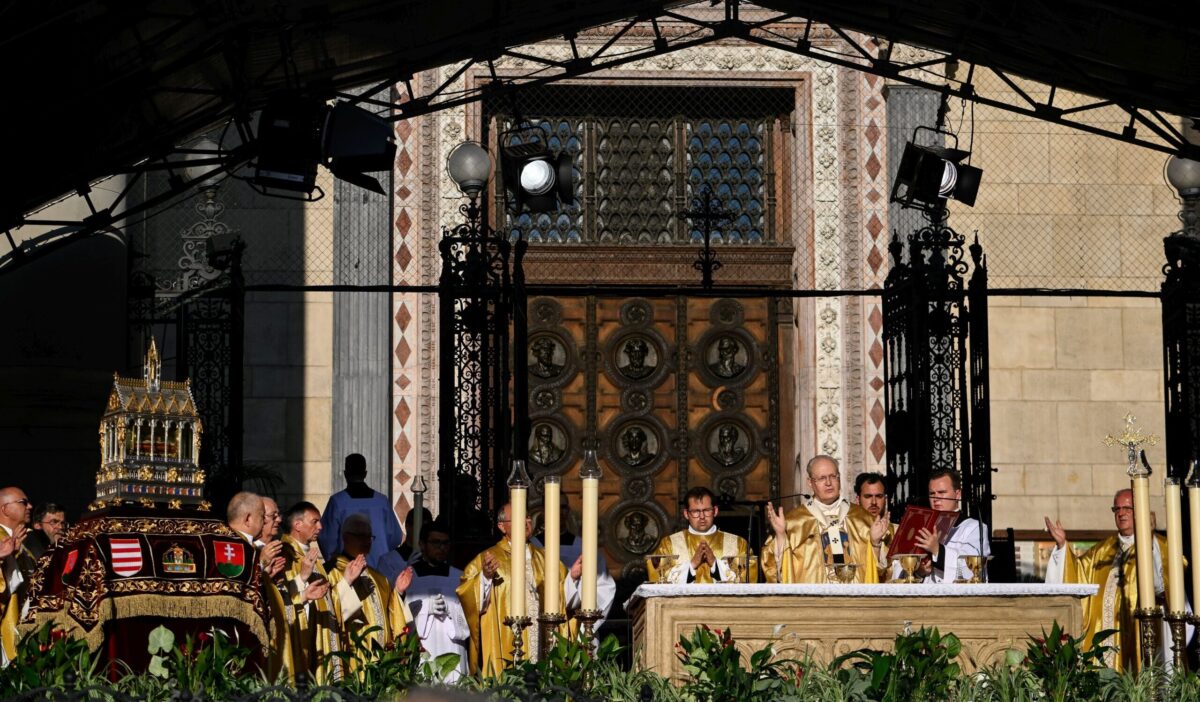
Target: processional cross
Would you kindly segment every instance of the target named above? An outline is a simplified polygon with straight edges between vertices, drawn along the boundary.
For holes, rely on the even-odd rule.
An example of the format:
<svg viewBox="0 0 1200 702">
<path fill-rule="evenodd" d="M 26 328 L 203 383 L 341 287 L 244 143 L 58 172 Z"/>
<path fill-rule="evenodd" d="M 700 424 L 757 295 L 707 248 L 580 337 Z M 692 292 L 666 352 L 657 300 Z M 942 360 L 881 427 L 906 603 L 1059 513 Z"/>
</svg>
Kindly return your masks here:
<svg viewBox="0 0 1200 702">
<path fill-rule="evenodd" d="M 711 289 L 713 285 L 713 273 L 722 267 L 722 263 L 717 260 L 717 255 L 711 246 L 711 234 L 717 224 L 728 221 L 730 217 L 719 198 L 715 197 L 710 184 L 704 183 L 697 196 L 693 198 L 692 209 L 683 211 L 681 215 L 688 219 L 697 221 L 703 235 L 703 247 L 700 251 L 697 259 L 693 264 L 693 268 L 702 274 L 702 288 Z"/>
<path fill-rule="evenodd" d="M 1160 438 L 1156 435 L 1143 433 L 1141 427 L 1135 427 L 1136 417 L 1131 413 L 1127 413 L 1124 418 L 1125 426 L 1121 434 L 1115 436 L 1107 434 L 1103 441 L 1106 446 L 1122 446 L 1126 448 L 1129 468 L 1127 473 L 1132 477 L 1146 474 L 1146 470 L 1138 464 L 1138 455 L 1142 445 L 1155 446 Z"/>
</svg>

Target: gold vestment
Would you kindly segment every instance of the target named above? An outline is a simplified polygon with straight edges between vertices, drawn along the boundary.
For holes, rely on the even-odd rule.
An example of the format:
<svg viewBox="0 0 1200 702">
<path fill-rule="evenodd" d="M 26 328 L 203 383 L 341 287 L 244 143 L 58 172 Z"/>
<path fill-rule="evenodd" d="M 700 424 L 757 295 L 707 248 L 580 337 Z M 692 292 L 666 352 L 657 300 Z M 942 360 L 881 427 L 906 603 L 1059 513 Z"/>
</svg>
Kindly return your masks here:
<svg viewBox="0 0 1200 702">
<path fill-rule="evenodd" d="M 689 528 L 662 538 L 652 554 L 672 554 L 679 557 L 668 578 L 673 582 L 689 582 L 686 578 L 690 571 L 690 563 L 697 549 L 702 542 L 707 542 L 714 555 L 718 561 L 727 556 L 748 557 L 749 549 L 746 540 L 738 536 L 718 530 L 706 535 L 693 533 Z M 703 567 L 695 572 L 691 582 L 700 583 L 714 583 L 710 568 Z M 745 565 L 737 575 L 739 580 L 745 581 Z"/>
<path fill-rule="evenodd" d="M 465 568 L 456 591 L 470 630 L 468 650 L 471 674 L 497 675 L 508 666 L 513 651 L 513 636 L 511 628 L 503 623 L 509 612 L 509 587 L 511 567 L 511 544 L 505 539 L 477 555 Z M 537 614 L 543 598 L 546 567 L 543 550 L 531 544 L 528 548 L 526 583 L 530 590 L 526 597 L 528 614 L 533 620 L 534 626 L 526 630 L 524 636 L 525 650 L 531 653 L 528 658 L 535 659 Z M 490 596 L 485 605 L 481 598 L 483 553 L 491 553 L 499 565 L 496 575 L 491 584 Z M 551 564 L 560 583 L 567 577 L 567 569 L 560 563 Z"/>
<path fill-rule="evenodd" d="M 401 597 L 397 594 L 384 575 L 367 566 L 351 586 L 362 605 L 359 611 L 345 619 L 344 626 L 346 637 L 344 643 L 348 651 L 352 645 L 350 634 L 374 627 L 379 629 L 367 635 L 364 644 L 374 640 L 382 646 L 386 646 L 400 636 L 403 629 L 412 619 L 411 614 Z M 345 579 L 345 571 L 351 559 L 343 554 L 336 557 L 327 569 L 331 584 L 335 585 Z"/>
<path fill-rule="evenodd" d="M 1063 582 L 1077 584 L 1097 584 L 1100 588 L 1096 595 L 1086 598 L 1082 602 L 1085 624 L 1083 633 L 1085 650 L 1090 649 L 1093 637 L 1100 631 L 1116 629 L 1116 633 L 1102 643 L 1115 649 L 1105 658 L 1109 665 L 1118 670 L 1136 670 L 1140 651 L 1137 620 L 1133 613 L 1139 608 L 1137 584 L 1136 547 L 1131 544 L 1124 556 L 1120 554 L 1120 540 L 1116 534 L 1095 544 L 1085 553 L 1077 556 L 1069 546 L 1064 549 Z M 1165 538 L 1155 533 L 1164 573 L 1168 570 L 1168 551 Z M 1120 559 L 1124 560 L 1120 567 L 1114 567 Z"/>
<path fill-rule="evenodd" d="M 785 515 L 787 526 L 787 540 L 777 561 L 775 536 L 768 538 L 763 548 L 763 569 L 767 582 L 794 583 L 830 583 L 830 568 L 831 546 L 826 541 L 827 528 L 834 526 L 833 522 L 824 525 L 807 505 L 792 510 Z M 844 535 L 843 562 L 859 565 L 855 573 L 855 583 L 876 583 L 880 582 L 878 561 L 871 543 L 870 529 L 874 519 L 871 514 L 858 505 L 849 505 L 839 525 L 839 534 Z"/>
</svg>

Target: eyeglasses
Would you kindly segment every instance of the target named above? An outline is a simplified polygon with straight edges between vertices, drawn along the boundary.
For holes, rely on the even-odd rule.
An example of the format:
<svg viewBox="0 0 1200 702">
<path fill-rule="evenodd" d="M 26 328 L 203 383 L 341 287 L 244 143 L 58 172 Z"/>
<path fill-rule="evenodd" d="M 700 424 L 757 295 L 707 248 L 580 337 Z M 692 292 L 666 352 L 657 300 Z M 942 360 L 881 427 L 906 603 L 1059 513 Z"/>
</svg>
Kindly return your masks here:
<svg viewBox="0 0 1200 702">
<path fill-rule="evenodd" d="M 811 478 L 812 482 L 823 483 L 830 483 L 838 481 L 840 476 L 836 472 L 835 474 L 823 476 L 815 477 Z"/>
<path fill-rule="evenodd" d="M 1131 506 L 1112 506 L 1111 511 L 1115 514 L 1121 512 L 1133 512 L 1134 508 Z"/>
<path fill-rule="evenodd" d="M 707 516 L 714 514 L 714 508 L 710 507 L 709 508 L 693 509 L 688 510 L 689 514 L 696 517 Z"/>
<path fill-rule="evenodd" d="M 9 501 L 2 506 L 6 506 L 10 504 L 18 504 L 28 506 L 32 503 L 26 498 L 20 498 L 20 499 Z"/>
</svg>

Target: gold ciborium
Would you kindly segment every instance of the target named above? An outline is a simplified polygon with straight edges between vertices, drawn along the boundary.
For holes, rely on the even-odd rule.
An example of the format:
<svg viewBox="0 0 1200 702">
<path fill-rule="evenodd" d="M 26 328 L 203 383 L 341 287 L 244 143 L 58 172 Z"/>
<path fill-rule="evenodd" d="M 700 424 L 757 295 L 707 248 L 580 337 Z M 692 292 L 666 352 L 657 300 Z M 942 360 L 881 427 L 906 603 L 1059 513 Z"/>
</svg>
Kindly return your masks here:
<svg viewBox="0 0 1200 702">
<path fill-rule="evenodd" d="M 648 582 L 664 584 L 669 582 L 669 574 L 672 568 L 674 568 L 678 560 L 678 556 L 673 554 L 653 554 L 645 557 L 648 578 Z"/>
<path fill-rule="evenodd" d="M 732 582 L 741 583 L 748 582 L 747 575 L 747 571 L 748 565 L 746 556 L 723 556 L 721 559 L 730 571 L 734 574 L 735 578 Z"/>
<path fill-rule="evenodd" d="M 984 576 L 987 563 L 989 557 L 977 555 L 963 555 L 958 558 L 960 562 L 971 574 L 971 578 L 958 581 L 970 584 L 977 584 L 986 582 Z"/>
<path fill-rule="evenodd" d="M 914 584 L 922 581 L 916 575 L 916 570 L 925 556 L 922 554 L 898 554 L 892 559 L 900 564 L 901 572 L 899 582 L 910 584 Z"/>
<path fill-rule="evenodd" d="M 830 566 L 830 571 L 833 576 L 833 582 L 844 584 L 855 582 L 858 564 L 852 563 L 840 563 Z"/>
</svg>

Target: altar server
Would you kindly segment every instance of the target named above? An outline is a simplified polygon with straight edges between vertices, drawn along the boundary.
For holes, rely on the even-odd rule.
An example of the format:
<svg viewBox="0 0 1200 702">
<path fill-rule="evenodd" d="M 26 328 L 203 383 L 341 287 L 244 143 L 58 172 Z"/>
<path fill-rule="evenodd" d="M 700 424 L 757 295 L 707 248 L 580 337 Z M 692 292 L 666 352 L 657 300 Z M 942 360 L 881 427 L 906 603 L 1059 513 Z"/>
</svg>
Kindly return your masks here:
<svg viewBox="0 0 1200 702">
<path fill-rule="evenodd" d="M 419 540 L 419 553 L 414 559 L 408 571 L 412 580 L 404 594 L 414 617 L 414 628 L 428 654 L 434 658 L 444 654 L 459 655 L 459 663 L 446 679 L 446 683 L 453 683 L 468 672 L 468 644 L 470 640 L 470 629 L 456 590 L 461 581 L 462 571 L 449 564 L 451 538 L 448 527 L 440 521 L 424 522 Z"/>
<path fill-rule="evenodd" d="M 690 583 L 737 582 L 738 576 L 723 559 L 730 556 L 747 557 L 749 552 L 748 545 L 744 538 L 717 529 L 714 521 L 720 512 L 715 502 L 713 493 L 705 487 L 696 487 L 686 492 L 684 515 L 688 523 L 688 528 L 665 537 L 658 544 L 654 554 L 672 554 L 678 557 L 675 564 L 668 573 L 668 580 L 673 583 Z"/>
<path fill-rule="evenodd" d="M 949 583 L 966 581 L 973 575 L 962 559 L 963 556 L 991 556 L 987 527 L 975 518 L 967 518 L 961 511 L 962 504 L 961 477 L 957 471 L 945 469 L 931 472 L 928 483 L 930 507 L 935 510 L 960 512 L 945 541 L 941 544 L 938 533 L 921 529 L 916 542 L 930 557 L 917 571 L 924 576 L 927 583 Z M 982 575 L 986 581 L 986 560 Z"/>
<path fill-rule="evenodd" d="M 380 559 L 391 550 L 401 545 L 403 535 L 398 518 L 389 497 L 374 490 L 366 484 L 367 470 L 366 458 L 362 455 L 355 453 L 346 456 L 343 470 L 347 485 L 345 489 L 331 496 L 321 519 L 322 528 L 318 537 L 318 542 L 323 553 L 330 554 L 336 553 L 341 547 L 340 526 L 350 514 L 362 514 L 369 519 L 375 538 L 367 555 L 367 563 L 373 568 L 380 569 Z"/>
</svg>

